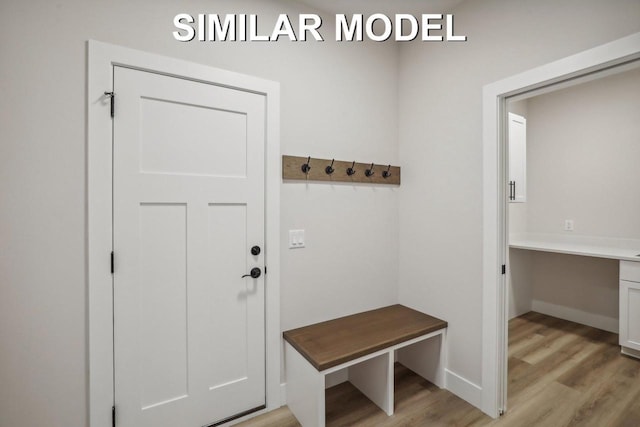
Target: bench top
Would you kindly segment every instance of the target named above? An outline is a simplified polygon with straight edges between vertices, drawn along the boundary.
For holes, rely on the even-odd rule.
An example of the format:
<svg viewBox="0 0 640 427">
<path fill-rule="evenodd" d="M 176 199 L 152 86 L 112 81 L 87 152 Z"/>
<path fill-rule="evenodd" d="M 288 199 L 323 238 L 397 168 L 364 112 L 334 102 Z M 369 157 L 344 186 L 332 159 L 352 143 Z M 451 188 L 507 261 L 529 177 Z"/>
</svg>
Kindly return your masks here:
<svg viewBox="0 0 640 427">
<path fill-rule="evenodd" d="M 284 339 L 290 344 L 319 371 L 324 370 L 412 339 L 447 327 L 447 322 L 401 305 L 393 305 L 307 326 L 283 332 Z"/>
</svg>

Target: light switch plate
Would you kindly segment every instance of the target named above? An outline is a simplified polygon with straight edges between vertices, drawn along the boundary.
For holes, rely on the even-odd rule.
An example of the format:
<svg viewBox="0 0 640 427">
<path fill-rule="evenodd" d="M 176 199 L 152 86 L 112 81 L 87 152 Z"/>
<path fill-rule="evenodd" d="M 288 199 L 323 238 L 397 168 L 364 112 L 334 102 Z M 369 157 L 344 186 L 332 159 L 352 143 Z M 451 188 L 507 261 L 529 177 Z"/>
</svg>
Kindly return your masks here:
<svg viewBox="0 0 640 427">
<path fill-rule="evenodd" d="M 305 248 L 305 230 L 289 230 L 289 249 L 298 248 Z"/>
</svg>

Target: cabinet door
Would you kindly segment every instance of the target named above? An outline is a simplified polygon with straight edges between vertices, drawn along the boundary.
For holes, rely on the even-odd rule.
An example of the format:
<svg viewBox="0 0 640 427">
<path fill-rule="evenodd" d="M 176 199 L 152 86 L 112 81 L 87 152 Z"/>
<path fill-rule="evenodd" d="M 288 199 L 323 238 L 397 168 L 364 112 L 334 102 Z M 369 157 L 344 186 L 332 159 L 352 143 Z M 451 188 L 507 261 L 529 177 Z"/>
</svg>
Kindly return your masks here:
<svg viewBox="0 0 640 427">
<path fill-rule="evenodd" d="M 620 333 L 619 337 L 621 346 L 640 351 L 640 283 L 622 280 L 620 282 Z"/>
<path fill-rule="evenodd" d="M 508 138 L 509 150 L 509 202 L 526 202 L 526 118 L 509 112 Z"/>
</svg>

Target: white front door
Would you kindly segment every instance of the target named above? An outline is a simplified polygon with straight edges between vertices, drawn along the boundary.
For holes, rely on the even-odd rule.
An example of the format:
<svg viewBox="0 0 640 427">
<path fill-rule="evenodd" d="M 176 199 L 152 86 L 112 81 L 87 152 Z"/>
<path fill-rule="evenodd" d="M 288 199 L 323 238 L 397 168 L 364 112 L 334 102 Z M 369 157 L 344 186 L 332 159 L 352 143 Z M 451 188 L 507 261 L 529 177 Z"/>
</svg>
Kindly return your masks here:
<svg viewBox="0 0 640 427">
<path fill-rule="evenodd" d="M 197 427 L 206 426 L 265 405 L 264 194 L 265 96 L 199 82 L 115 66 L 114 71 L 115 110 L 113 156 L 113 244 L 115 256 L 114 291 L 114 345 L 115 399 L 118 427 Z M 262 270 L 259 278 L 244 277 L 253 267 Z M 254 245 L 262 249 L 257 256 L 250 252 Z"/>
</svg>

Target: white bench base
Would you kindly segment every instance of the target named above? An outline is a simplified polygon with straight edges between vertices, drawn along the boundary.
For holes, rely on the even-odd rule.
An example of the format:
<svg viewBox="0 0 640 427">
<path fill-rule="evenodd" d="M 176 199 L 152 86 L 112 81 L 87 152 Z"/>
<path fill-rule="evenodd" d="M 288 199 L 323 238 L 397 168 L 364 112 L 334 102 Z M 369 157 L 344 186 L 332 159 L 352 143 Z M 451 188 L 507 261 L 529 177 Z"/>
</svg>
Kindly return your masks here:
<svg viewBox="0 0 640 427">
<path fill-rule="evenodd" d="M 285 359 L 287 386 L 287 401 L 288 407 L 303 427 L 323 427 L 325 423 L 325 376 L 348 367 L 348 380 L 388 415 L 393 415 L 394 407 L 394 364 L 397 354 L 397 361 L 419 375 L 441 388 L 445 388 L 446 344 L 446 329 L 442 329 L 398 344 L 322 371 L 319 371 L 312 365 L 294 348 L 285 341 Z"/>
</svg>

